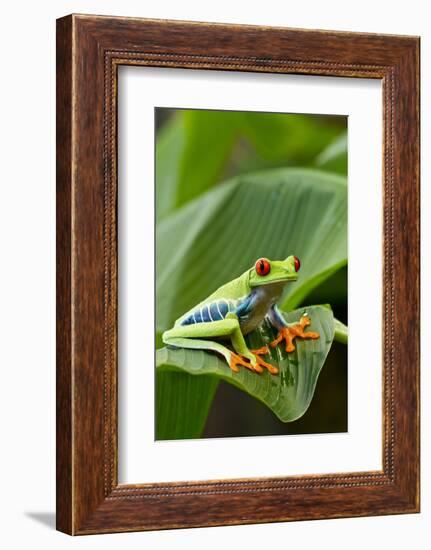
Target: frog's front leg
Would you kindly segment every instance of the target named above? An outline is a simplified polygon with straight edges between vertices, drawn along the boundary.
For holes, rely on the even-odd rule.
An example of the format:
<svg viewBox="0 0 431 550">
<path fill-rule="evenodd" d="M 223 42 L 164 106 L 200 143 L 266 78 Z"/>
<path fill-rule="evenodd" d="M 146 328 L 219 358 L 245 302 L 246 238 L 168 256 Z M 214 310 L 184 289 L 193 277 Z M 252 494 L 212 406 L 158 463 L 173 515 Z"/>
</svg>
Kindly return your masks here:
<svg viewBox="0 0 431 550">
<path fill-rule="evenodd" d="M 261 364 L 263 362 L 259 357 L 258 352 L 262 352 L 262 350 L 256 350 L 256 354 L 249 350 L 242 334 L 237 316 L 233 313 L 228 313 L 225 319 L 217 321 L 198 323 L 190 325 L 177 325 L 172 329 L 165 332 L 162 337 L 164 343 L 178 347 L 192 349 L 211 350 L 223 355 L 232 371 L 239 372 L 238 364 L 251 370 L 259 373 L 263 371 Z M 211 338 L 230 338 L 231 343 L 235 353 L 219 342 L 211 340 Z"/>
<path fill-rule="evenodd" d="M 285 350 L 289 353 L 295 350 L 295 346 L 292 341 L 297 337 L 304 339 L 317 339 L 321 336 L 316 332 L 305 332 L 304 329 L 312 323 L 309 317 L 306 313 L 300 319 L 299 323 L 287 323 L 277 306 L 273 305 L 268 313 L 268 317 L 272 325 L 276 327 L 279 332 L 277 338 L 273 340 L 270 344 L 271 347 L 276 347 L 280 342 L 285 341 Z"/>
</svg>

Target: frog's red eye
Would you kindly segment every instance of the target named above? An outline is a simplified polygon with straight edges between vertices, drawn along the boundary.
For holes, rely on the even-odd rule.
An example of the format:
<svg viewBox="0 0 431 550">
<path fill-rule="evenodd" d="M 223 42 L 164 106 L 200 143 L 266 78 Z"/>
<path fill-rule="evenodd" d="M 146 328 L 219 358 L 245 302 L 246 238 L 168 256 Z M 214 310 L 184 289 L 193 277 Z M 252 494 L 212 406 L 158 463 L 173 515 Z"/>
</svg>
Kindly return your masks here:
<svg viewBox="0 0 431 550">
<path fill-rule="evenodd" d="M 300 268 L 301 264 L 299 259 L 295 256 L 294 257 L 294 261 L 295 271 L 298 272 Z"/>
<path fill-rule="evenodd" d="M 256 261 L 255 268 L 258 275 L 263 276 L 267 275 L 270 271 L 271 268 L 270 263 L 266 258 L 261 258 Z"/>
</svg>

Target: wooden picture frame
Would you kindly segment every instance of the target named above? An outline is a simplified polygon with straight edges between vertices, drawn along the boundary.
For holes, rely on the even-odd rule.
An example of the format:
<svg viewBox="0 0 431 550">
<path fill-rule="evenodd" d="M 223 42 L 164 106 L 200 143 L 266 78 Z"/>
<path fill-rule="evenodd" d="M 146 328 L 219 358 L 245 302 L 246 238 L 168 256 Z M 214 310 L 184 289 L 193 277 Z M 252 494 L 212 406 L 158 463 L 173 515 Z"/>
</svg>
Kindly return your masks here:
<svg viewBox="0 0 431 550">
<path fill-rule="evenodd" d="M 419 38 L 414 37 L 107 17 L 72 15 L 57 20 L 57 529 L 70 534 L 82 534 L 405 513 L 419 512 Z M 384 211 L 383 320 L 383 469 L 379 471 L 285 477 L 135 485 L 119 485 L 117 475 L 117 268 L 116 213 L 117 181 L 117 67 L 124 64 L 158 67 L 171 67 L 381 79 L 383 86 L 384 167 L 383 180 Z"/>
</svg>

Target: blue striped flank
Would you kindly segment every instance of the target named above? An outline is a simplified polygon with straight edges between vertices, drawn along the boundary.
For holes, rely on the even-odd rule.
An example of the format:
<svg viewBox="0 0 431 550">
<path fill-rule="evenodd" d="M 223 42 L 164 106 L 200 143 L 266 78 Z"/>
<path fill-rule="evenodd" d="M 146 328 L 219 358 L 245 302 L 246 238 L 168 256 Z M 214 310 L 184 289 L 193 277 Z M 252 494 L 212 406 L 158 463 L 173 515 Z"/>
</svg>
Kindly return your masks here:
<svg viewBox="0 0 431 550">
<path fill-rule="evenodd" d="M 212 322 L 212 319 L 210 315 L 209 307 L 207 304 L 200 309 L 202 320 L 202 322 Z"/>
<path fill-rule="evenodd" d="M 229 311 L 229 307 L 227 301 L 225 300 L 220 300 L 217 302 L 218 308 L 222 317 L 225 318 L 225 317 Z"/>
<path fill-rule="evenodd" d="M 182 325 L 189 325 L 198 323 L 218 321 L 224 319 L 228 312 L 235 311 L 237 305 L 236 301 L 221 299 L 202 306 L 200 309 L 196 310 L 181 322 Z"/>
<path fill-rule="evenodd" d="M 210 304 L 210 311 L 211 317 L 213 321 L 218 321 L 224 319 L 224 317 L 221 313 L 218 306 L 218 302 L 214 302 Z"/>
</svg>

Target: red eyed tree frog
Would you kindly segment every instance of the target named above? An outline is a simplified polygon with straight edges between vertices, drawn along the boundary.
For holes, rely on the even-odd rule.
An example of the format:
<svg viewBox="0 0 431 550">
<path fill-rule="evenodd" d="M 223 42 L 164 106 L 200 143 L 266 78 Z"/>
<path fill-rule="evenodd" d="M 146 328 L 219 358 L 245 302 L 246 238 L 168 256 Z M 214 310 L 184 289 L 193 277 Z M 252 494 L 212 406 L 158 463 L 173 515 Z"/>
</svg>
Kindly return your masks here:
<svg viewBox="0 0 431 550">
<path fill-rule="evenodd" d="M 299 323 L 287 323 L 276 305 L 287 283 L 297 280 L 300 262 L 296 256 L 292 255 L 281 261 L 271 261 L 265 258 L 258 259 L 253 267 L 244 272 L 241 276 L 222 286 L 207 298 L 187 312 L 176 321 L 173 328 L 163 333 L 163 343 L 174 347 L 215 351 L 222 355 L 232 371 L 239 372 L 239 364 L 257 373 L 261 373 L 265 367 L 271 374 L 278 374 L 278 368 L 265 361 L 261 356 L 270 353 L 267 346 L 252 350 L 247 347 L 244 336 L 256 329 L 266 318 L 278 331 L 278 337 L 268 345 L 275 347 L 281 342 L 285 342 L 286 353 L 292 352 L 295 348 L 293 341 L 296 337 L 306 339 L 319 339 L 319 333 L 303 331 L 311 322 L 306 313 L 302 316 Z M 233 351 L 225 346 L 223 341 L 230 341 Z"/>
</svg>

